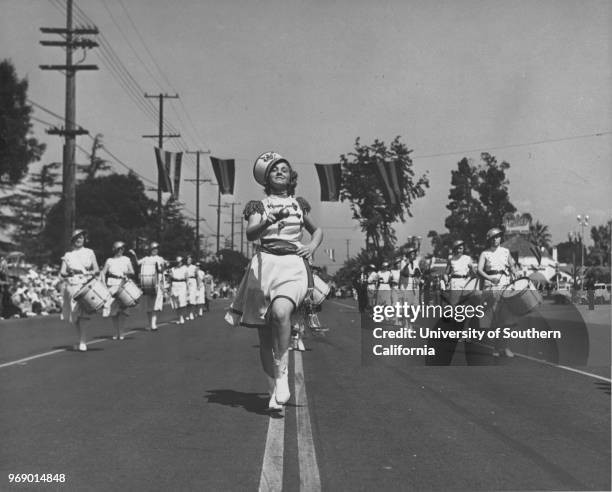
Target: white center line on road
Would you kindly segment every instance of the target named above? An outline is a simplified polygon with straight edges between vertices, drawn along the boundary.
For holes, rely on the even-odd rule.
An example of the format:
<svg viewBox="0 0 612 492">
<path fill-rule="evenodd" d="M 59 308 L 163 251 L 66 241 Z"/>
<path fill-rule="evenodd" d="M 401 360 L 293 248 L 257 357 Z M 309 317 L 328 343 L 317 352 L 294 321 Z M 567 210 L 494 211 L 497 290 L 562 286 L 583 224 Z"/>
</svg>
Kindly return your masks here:
<svg viewBox="0 0 612 492">
<path fill-rule="evenodd" d="M 303 370 L 302 353 L 298 351 L 294 351 L 295 394 L 296 406 L 297 438 L 300 484 L 300 491 L 307 492 L 317 492 L 321 490 L 320 475 L 315 451 L 310 418 Z"/>
<path fill-rule="evenodd" d="M 272 414 L 269 419 L 269 423 L 259 486 L 259 492 L 279 492 L 282 490 L 283 478 L 283 466 L 285 418 Z"/>
<path fill-rule="evenodd" d="M 23 364 L 29 361 L 48 356 L 68 351 L 69 349 L 63 348 L 65 349 L 58 349 L 51 351 L 39 354 L 34 355 L 24 358 L 6 363 L 0 364 L 0 369 L 14 365 Z M 108 337 L 87 342 L 88 347 L 95 344 L 104 342 L 109 341 Z M 132 330 L 125 333 L 124 332 L 124 336 L 130 335 L 136 333 L 141 330 Z M 160 327 L 171 323 L 166 322 L 158 324 Z"/>
</svg>

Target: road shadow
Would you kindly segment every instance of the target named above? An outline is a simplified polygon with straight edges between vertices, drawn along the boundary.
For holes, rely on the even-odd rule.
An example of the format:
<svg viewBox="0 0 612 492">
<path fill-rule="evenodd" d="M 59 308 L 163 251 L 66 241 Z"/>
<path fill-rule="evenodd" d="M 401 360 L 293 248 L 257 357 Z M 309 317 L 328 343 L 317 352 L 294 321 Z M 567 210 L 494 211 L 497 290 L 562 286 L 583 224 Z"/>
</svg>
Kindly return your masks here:
<svg viewBox="0 0 612 492">
<path fill-rule="evenodd" d="M 608 395 L 611 395 L 611 383 L 607 382 L 596 382 L 595 385 L 598 389 L 602 391 Z"/>
<path fill-rule="evenodd" d="M 51 348 L 54 350 L 65 350 L 71 352 L 75 352 L 79 353 L 82 351 L 79 351 L 77 347 L 72 345 L 63 345 L 59 346 L 55 346 Z M 99 351 L 101 351 L 105 349 L 92 347 L 88 347 L 87 351 L 82 353 L 90 352 Z"/>
<path fill-rule="evenodd" d="M 219 404 L 236 408 L 242 408 L 246 411 L 260 415 L 283 418 L 278 412 L 271 412 L 268 410 L 269 396 L 263 393 L 249 393 L 226 389 L 216 389 L 212 390 L 207 390 L 207 394 L 203 396 L 211 403 Z"/>
</svg>

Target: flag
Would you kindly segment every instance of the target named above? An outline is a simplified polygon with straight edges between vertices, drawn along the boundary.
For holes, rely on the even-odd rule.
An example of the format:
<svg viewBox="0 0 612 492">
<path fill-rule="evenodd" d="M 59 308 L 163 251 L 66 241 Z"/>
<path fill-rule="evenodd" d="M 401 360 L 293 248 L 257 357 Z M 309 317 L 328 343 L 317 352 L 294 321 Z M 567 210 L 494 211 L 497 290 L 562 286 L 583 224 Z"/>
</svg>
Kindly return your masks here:
<svg viewBox="0 0 612 492">
<path fill-rule="evenodd" d="M 234 191 L 235 165 L 234 159 L 221 159 L 211 156 L 210 158 L 215 176 L 219 187 L 220 193 L 226 195 L 226 194 L 233 195 Z"/>
<path fill-rule="evenodd" d="M 331 164 L 315 164 L 316 170 L 319 178 L 321 189 L 321 201 L 338 201 L 340 194 L 341 170 L 341 164 L 337 163 Z"/>
<path fill-rule="evenodd" d="M 167 152 L 162 149 L 155 147 L 155 153 L 158 171 L 158 186 L 161 192 L 172 192 L 172 186 L 170 178 L 170 163 L 171 153 Z"/>
<path fill-rule="evenodd" d="M 173 181 L 174 185 L 173 192 L 173 197 L 176 201 L 179 199 L 180 181 L 181 177 L 182 157 L 182 152 L 172 154 L 174 155 L 174 172 Z"/>
<path fill-rule="evenodd" d="M 331 260 L 335 262 L 335 250 L 333 249 L 325 249 L 326 254 L 327 254 L 330 259 Z"/>
<path fill-rule="evenodd" d="M 402 195 L 399 183 L 399 176 L 401 172 L 401 162 L 397 161 L 395 162 L 381 161 L 377 160 L 375 170 L 380 182 L 385 199 L 389 203 L 395 205 L 402 202 Z"/>
</svg>

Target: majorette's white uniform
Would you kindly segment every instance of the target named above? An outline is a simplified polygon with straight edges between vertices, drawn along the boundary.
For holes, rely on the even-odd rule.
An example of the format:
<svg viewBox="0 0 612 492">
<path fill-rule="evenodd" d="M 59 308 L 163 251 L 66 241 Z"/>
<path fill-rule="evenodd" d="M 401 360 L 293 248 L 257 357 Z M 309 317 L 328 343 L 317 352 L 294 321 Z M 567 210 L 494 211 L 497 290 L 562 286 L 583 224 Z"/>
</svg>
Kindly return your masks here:
<svg viewBox="0 0 612 492">
<path fill-rule="evenodd" d="M 169 272 L 169 280 L 171 283 L 170 296 L 172 308 L 175 309 L 181 308 L 187 306 L 187 282 L 188 272 L 185 265 L 171 268 Z"/>
<path fill-rule="evenodd" d="M 117 258 L 113 257 L 107 259 L 105 264 L 106 276 L 105 281 L 109 291 L 113 296 L 110 301 L 105 304 L 102 314 L 105 317 L 114 316 L 126 310 L 114 296 L 117 292 L 124 278 L 128 275 L 134 275 L 134 271 L 130 260 L 127 256 L 122 256 Z"/>
<path fill-rule="evenodd" d="M 226 321 L 234 326 L 239 324 L 251 327 L 261 327 L 266 325 L 266 315 L 271 304 L 278 297 L 290 299 L 296 308 L 302 303 L 307 293 L 308 283 L 307 267 L 303 258 L 293 254 L 274 254 L 264 251 L 271 241 L 278 240 L 286 241 L 297 247 L 301 246 L 304 223 L 304 214 L 309 212 L 310 206 L 303 198 L 281 197 L 271 195 L 258 202 L 250 201 L 245 210 L 245 220 L 254 213 L 260 213 L 265 221 L 269 213 L 276 213 L 287 206 L 291 213 L 289 217 L 269 226 L 260 237 L 261 245 L 259 249 L 253 256 L 234 299 L 225 317 Z"/>
<path fill-rule="evenodd" d="M 164 291 L 164 277 L 163 272 L 166 266 L 166 261 L 160 255 L 151 255 L 143 258 L 139 261 L 141 277 L 144 273 L 154 275 L 156 278 L 156 290 L 154 294 L 143 293 L 143 295 L 140 301 L 145 312 L 162 311 L 163 309 Z"/>
<path fill-rule="evenodd" d="M 86 315 L 80 306 L 73 298 L 74 296 L 91 277 L 87 272 L 92 272 L 96 263 L 94 251 L 88 248 L 82 247 L 66 253 L 62 259 L 65 263 L 69 271 L 74 269 L 79 273 L 71 273 L 65 280 L 63 292 L 63 303 L 61 317 L 62 321 L 75 322 L 79 318 L 86 317 Z"/>
<path fill-rule="evenodd" d="M 377 304 L 385 305 L 389 305 L 392 303 L 391 292 L 392 294 L 391 285 L 392 275 L 391 271 L 387 270 L 382 270 L 378 272 L 378 281 Z"/>
<path fill-rule="evenodd" d="M 187 304 L 194 306 L 197 304 L 198 284 L 197 273 L 198 269 L 196 265 L 190 264 L 192 265 L 186 265 L 187 275 Z"/>
</svg>

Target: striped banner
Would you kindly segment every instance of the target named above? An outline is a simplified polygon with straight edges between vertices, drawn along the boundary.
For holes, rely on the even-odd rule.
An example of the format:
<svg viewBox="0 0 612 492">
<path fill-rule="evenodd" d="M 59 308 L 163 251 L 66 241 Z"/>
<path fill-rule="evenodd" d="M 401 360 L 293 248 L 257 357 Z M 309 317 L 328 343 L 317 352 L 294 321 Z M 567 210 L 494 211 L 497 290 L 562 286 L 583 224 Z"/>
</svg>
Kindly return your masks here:
<svg viewBox="0 0 612 492">
<path fill-rule="evenodd" d="M 172 184 L 170 179 L 170 175 L 171 153 L 157 147 L 155 147 L 155 153 L 158 171 L 158 185 L 159 189 L 163 192 L 172 192 Z"/>
<path fill-rule="evenodd" d="M 376 174 L 378 175 L 384 196 L 387 203 L 394 205 L 401 203 L 402 199 L 401 189 L 399 183 L 399 174 L 401 171 L 401 162 L 377 161 L 375 167 Z"/>
<path fill-rule="evenodd" d="M 182 152 L 173 154 L 174 160 L 174 172 L 173 181 L 174 185 L 173 192 L 173 197 L 176 201 L 179 199 L 180 183 L 181 176 L 182 158 Z"/>
<path fill-rule="evenodd" d="M 210 157 L 213 169 L 221 194 L 226 195 L 226 194 L 233 195 L 234 191 L 235 169 L 235 163 L 234 159 L 221 159 L 211 156 Z"/>
<path fill-rule="evenodd" d="M 341 164 L 337 163 L 329 164 L 315 164 L 316 170 L 319 178 L 321 189 L 321 201 L 339 201 L 340 195 L 341 173 Z"/>
</svg>

